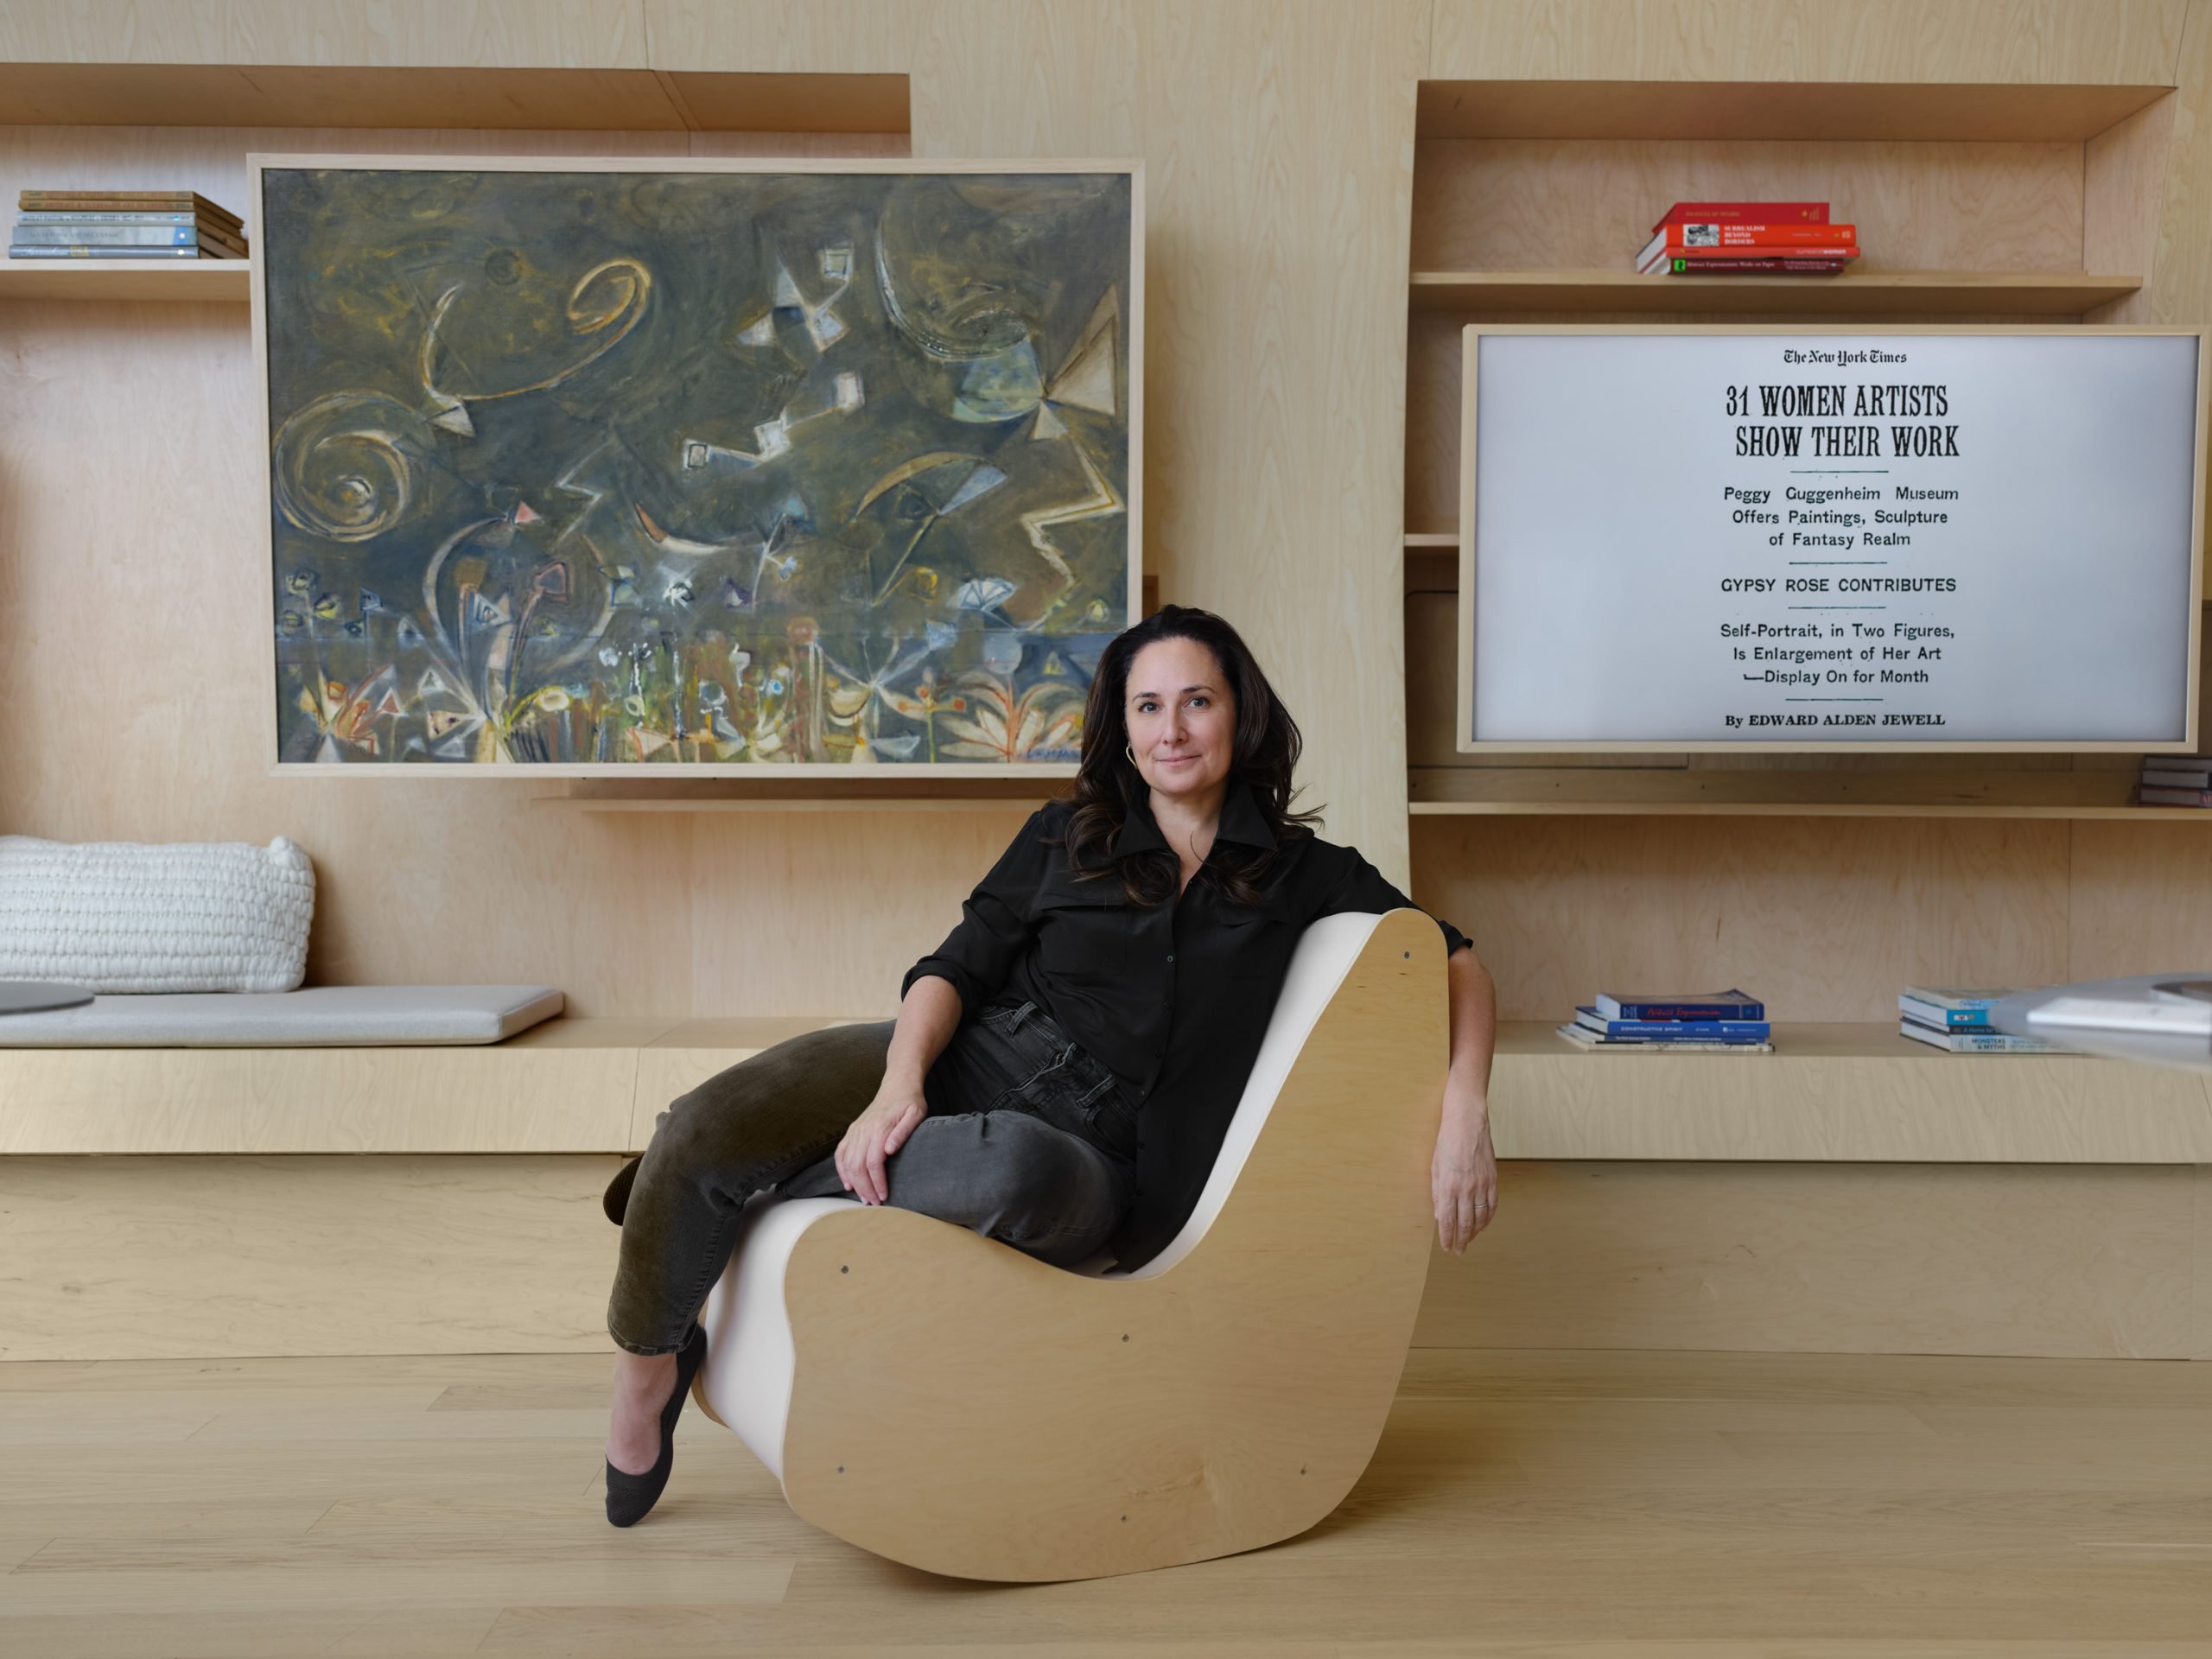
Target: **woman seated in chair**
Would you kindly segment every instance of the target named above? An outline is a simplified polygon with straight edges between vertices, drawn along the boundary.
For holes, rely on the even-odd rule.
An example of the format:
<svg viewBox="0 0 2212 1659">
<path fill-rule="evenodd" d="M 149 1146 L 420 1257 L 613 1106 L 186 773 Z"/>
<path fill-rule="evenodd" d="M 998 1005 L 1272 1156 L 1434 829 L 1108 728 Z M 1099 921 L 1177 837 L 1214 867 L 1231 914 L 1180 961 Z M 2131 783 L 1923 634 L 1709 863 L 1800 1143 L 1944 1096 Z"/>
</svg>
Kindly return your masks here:
<svg viewBox="0 0 2212 1659">
<path fill-rule="evenodd" d="M 1035 812 L 964 904 L 959 925 L 906 974 L 897 1019 L 812 1032 L 779 1044 L 713 1077 L 660 1114 L 649 1147 L 609 1186 L 607 1209 L 624 1229 L 608 1324 L 619 1353 L 607 1459 L 607 1512 L 615 1525 L 631 1525 L 656 1503 L 671 1466 L 673 1425 L 705 1350 L 696 1315 L 727 1264 L 747 1198 L 772 1186 L 784 1197 L 853 1196 L 936 1216 L 1071 1268 L 1110 1251 L 1118 1271 L 1134 1271 L 1165 1248 L 1195 1207 L 1243 1092 L 1300 932 L 1320 915 L 1386 912 L 1410 902 L 1356 850 L 1322 841 L 1290 803 L 1300 734 L 1236 632 L 1211 613 L 1170 605 L 1112 640 L 1097 664 L 1073 795 Z M 1493 1216 L 1497 1183 L 1485 1103 L 1495 1015 L 1491 982 L 1458 929 L 1439 921 L 1450 965 L 1451 1056 L 1431 1176 L 1440 1243 L 1460 1252 Z"/>
</svg>

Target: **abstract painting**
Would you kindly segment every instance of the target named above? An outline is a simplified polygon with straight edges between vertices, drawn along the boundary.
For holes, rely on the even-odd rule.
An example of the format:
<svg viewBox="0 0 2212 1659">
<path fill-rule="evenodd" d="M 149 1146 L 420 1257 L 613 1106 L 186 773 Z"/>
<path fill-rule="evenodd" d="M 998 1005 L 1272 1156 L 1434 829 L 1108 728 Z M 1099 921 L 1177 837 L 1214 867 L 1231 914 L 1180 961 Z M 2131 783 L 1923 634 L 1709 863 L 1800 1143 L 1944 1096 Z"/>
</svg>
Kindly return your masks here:
<svg viewBox="0 0 2212 1659">
<path fill-rule="evenodd" d="M 1136 615 L 1141 302 L 1141 181 L 1135 168 L 842 162 L 255 158 L 256 334 L 265 379 L 277 764 L 539 768 L 573 776 L 676 766 L 697 773 L 890 765 L 969 775 L 1077 760 L 1090 679 L 1103 645 Z"/>
</svg>

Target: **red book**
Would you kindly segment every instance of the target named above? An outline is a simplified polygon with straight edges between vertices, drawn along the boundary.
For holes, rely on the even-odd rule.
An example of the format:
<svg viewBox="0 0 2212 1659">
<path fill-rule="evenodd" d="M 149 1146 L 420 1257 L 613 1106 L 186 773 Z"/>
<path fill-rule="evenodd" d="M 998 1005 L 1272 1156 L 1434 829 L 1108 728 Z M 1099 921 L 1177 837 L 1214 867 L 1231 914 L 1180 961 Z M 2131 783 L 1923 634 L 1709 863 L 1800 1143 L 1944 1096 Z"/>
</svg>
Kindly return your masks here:
<svg viewBox="0 0 2212 1659">
<path fill-rule="evenodd" d="M 1652 242 L 1694 247 L 1751 243 L 1796 244 L 1808 243 L 1856 244 L 1856 226 L 1850 224 L 1768 224 L 1712 221 L 1689 221 L 1667 224 L 1653 234 Z"/>
<path fill-rule="evenodd" d="M 1836 250 L 1857 247 L 1854 225 L 1738 225 L 1694 222 L 1663 226 L 1638 252 L 1635 263 L 1639 267 L 1671 254 L 1697 255 L 1748 249 L 1762 253 L 1778 253 L 1786 250 L 1806 249 L 1809 257 L 1831 257 Z"/>
<path fill-rule="evenodd" d="M 1826 202 L 1783 202 L 1726 201 L 1719 202 L 1676 202 L 1651 229 L 1656 233 L 1667 225 L 1695 222 L 1708 223 L 1825 224 L 1828 221 L 1829 204 Z"/>
</svg>

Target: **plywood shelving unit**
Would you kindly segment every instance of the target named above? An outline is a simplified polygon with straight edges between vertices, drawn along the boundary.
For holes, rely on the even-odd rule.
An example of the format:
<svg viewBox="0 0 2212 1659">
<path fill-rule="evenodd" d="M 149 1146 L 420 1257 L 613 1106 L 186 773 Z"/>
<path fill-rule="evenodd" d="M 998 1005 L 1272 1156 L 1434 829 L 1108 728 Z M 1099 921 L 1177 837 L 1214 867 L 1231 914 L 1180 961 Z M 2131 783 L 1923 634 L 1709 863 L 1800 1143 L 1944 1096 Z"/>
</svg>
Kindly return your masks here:
<svg viewBox="0 0 2212 1659">
<path fill-rule="evenodd" d="M 0 301 L 137 301 L 246 304 L 250 297 L 251 263 L 245 259 L 89 259 L 73 261 L 10 260 L 0 264 Z"/>
<path fill-rule="evenodd" d="M 1500 757 L 1461 755 L 1453 746 L 1460 330 L 1470 321 L 1958 321 L 2125 322 L 2144 318 L 2175 104 L 2170 87 L 1429 81 L 1420 88 L 1411 235 L 1405 547 L 1410 811 L 1416 816 L 1723 816 L 1993 817 L 2193 823 L 2212 816 L 2133 805 L 2129 756 L 1772 756 L 1711 753 Z M 1675 200 L 1823 199 L 1859 227 L 1864 254 L 1854 270 L 1832 278 L 1641 277 L 1627 268 L 1643 229 Z"/>
</svg>

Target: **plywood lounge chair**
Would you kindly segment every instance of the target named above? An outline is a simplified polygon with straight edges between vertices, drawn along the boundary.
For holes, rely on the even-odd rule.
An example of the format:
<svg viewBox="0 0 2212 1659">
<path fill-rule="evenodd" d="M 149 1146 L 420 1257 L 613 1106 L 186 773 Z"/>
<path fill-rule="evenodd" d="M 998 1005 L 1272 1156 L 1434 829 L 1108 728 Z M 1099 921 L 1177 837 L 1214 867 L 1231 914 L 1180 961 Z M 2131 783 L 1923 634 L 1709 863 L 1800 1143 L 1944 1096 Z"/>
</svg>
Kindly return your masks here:
<svg viewBox="0 0 2212 1659">
<path fill-rule="evenodd" d="M 1370 1459 L 1400 1376 L 1425 1278 L 1432 1219 L 1429 1168 L 1448 1058 L 1446 976 L 1435 923 L 1417 909 L 1323 917 L 1302 936 L 1224 1148 L 1192 1219 L 1162 1254 L 1133 1274 L 1052 1267 L 982 1235 L 910 1211 L 840 1199 L 755 1199 L 731 1262 L 702 1313 L 710 1345 L 694 1397 L 778 1475 L 793 1510 L 815 1525 L 883 1556 L 945 1575 L 1005 1580 L 1077 1580 L 1202 1560 L 1268 1545 L 1311 1528 L 1344 1499 Z"/>
</svg>

